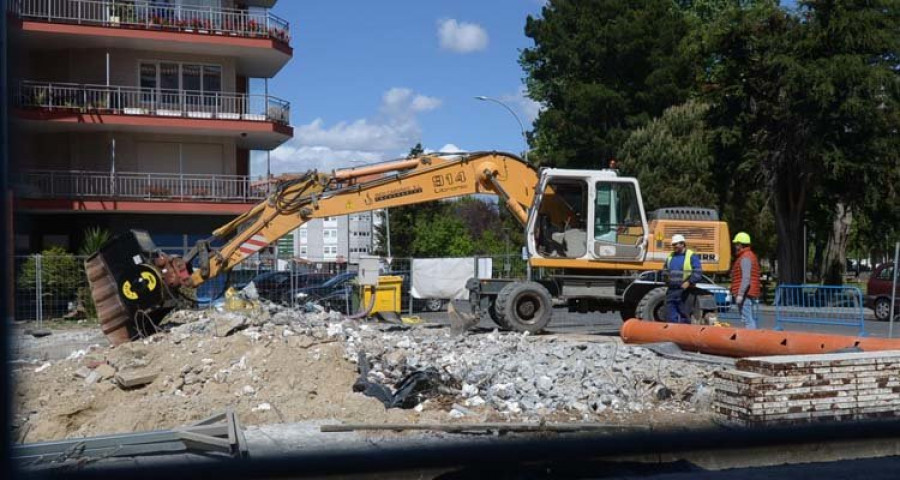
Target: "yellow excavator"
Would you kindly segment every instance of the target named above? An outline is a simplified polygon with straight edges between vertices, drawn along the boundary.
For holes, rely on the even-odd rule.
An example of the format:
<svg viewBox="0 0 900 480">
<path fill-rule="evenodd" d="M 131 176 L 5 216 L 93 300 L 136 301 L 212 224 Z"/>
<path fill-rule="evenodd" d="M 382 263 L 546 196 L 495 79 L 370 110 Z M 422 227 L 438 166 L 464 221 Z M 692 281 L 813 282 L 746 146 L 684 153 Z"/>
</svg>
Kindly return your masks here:
<svg viewBox="0 0 900 480">
<path fill-rule="evenodd" d="M 167 313 L 189 299 L 191 291 L 210 279 L 224 273 L 309 220 L 477 194 L 495 194 L 525 227 L 530 279 L 472 279 L 467 283 L 474 320 L 489 316 L 500 328 L 537 333 L 548 325 L 555 305 L 565 304 L 571 312 L 620 311 L 623 318 L 664 319 L 665 287 L 650 274 L 661 269 L 671 249 L 668 239 L 675 233 L 684 235 L 690 248 L 700 257 L 705 273 L 727 272 L 731 263 L 728 226 L 719 220 L 715 210 L 688 207 L 666 208 L 650 213 L 645 212 L 637 179 L 619 176 L 615 170 L 535 169 L 513 154 L 494 152 L 460 154 L 429 154 L 406 159 L 324 173 L 313 171 L 280 178 L 272 195 L 214 232 L 211 238 L 198 242 L 184 258 L 159 252 L 147 232 L 132 230 L 115 237 L 84 263 L 103 331 L 113 344 L 124 343 L 152 331 Z M 715 312 L 716 304 L 709 292 L 700 291 L 695 300 L 694 315 L 703 316 Z M 224 242 L 218 249 L 210 246 L 215 241 Z"/>
</svg>

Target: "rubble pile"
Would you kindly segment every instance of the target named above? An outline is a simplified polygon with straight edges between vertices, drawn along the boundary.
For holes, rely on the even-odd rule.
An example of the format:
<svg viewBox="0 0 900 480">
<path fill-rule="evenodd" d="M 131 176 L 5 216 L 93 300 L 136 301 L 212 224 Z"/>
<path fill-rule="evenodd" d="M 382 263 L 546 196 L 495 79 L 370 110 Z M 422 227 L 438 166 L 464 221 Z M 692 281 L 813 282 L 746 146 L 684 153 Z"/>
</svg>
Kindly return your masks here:
<svg viewBox="0 0 900 480">
<path fill-rule="evenodd" d="M 259 425 L 318 419 L 348 422 L 414 423 L 418 422 L 595 419 L 599 416 L 644 415 L 640 422 L 660 411 L 667 417 L 696 410 L 706 416 L 705 395 L 713 367 L 665 359 L 643 348 L 622 345 L 614 339 L 604 343 L 558 340 L 548 337 L 499 332 L 453 336 L 447 328 L 397 326 L 350 319 L 318 308 L 288 309 L 267 304 L 243 311 L 178 311 L 169 316 L 165 330 L 152 336 L 113 348 L 99 345 L 61 352 L 57 359 L 23 356 L 14 364 L 16 379 L 14 433 L 18 441 L 29 442 L 88 435 L 174 428 L 233 407 L 245 425 Z M 429 400 L 402 403 L 415 409 L 389 408 L 353 389 L 359 378 L 357 361 L 362 352 L 370 364 L 367 380 L 386 386 L 385 392 L 395 392 L 398 382 L 416 372 L 438 372 L 440 387 L 422 397 Z"/>
<path fill-rule="evenodd" d="M 432 368 L 439 371 L 448 385 L 459 385 L 457 400 L 466 407 L 490 406 L 500 412 L 519 415 L 534 420 L 556 411 L 577 412 L 588 418 L 594 413 L 639 412 L 647 409 L 693 411 L 707 409 L 711 400 L 710 382 L 714 371 L 720 367 L 664 358 L 647 349 L 613 342 L 573 342 L 525 334 L 493 332 L 483 335 L 452 336 L 444 329 L 416 329 L 398 332 L 385 332 L 364 325 L 358 328 L 347 328 L 344 332 L 348 360 L 355 359 L 359 351 L 365 352 L 373 363 L 370 379 L 391 385 L 412 372 Z"/>
</svg>

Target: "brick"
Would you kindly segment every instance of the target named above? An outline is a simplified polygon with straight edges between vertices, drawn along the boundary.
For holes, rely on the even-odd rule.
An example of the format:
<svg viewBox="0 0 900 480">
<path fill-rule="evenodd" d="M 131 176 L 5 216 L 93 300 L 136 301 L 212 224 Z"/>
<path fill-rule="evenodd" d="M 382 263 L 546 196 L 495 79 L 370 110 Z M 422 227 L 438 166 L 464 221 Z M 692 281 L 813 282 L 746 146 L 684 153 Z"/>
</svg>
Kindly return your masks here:
<svg viewBox="0 0 900 480">
<path fill-rule="evenodd" d="M 158 375 L 158 372 L 139 371 L 124 371 L 117 374 L 115 378 L 117 384 L 123 389 L 135 387 L 151 383 L 155 380 Z"/>
</svg>

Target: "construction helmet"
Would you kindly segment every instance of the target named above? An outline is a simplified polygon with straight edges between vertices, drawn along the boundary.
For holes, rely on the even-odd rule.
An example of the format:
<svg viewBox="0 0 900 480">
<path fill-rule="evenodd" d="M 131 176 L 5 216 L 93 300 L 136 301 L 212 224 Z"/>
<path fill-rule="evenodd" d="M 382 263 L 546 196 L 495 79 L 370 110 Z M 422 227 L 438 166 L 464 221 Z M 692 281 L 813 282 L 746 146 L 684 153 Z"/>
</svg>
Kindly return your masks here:
<svg viewBox="0 0 900 480">
<path fill-rule="evenodd" d="M 738 243 L 746 245 L 750 245 L 751 243 L 750 235 L 745 232 L 740 232 L 735 235 L 735 236 L 732 242 L 733 243 Z"/>
<path fill-rule="evenodd" d="M 672 236 L 671 240 L 671 244 L 674 245 L 678 243 L 686 243 L 685 238 L 682 234 L 676 234 Z"/>
</svg>

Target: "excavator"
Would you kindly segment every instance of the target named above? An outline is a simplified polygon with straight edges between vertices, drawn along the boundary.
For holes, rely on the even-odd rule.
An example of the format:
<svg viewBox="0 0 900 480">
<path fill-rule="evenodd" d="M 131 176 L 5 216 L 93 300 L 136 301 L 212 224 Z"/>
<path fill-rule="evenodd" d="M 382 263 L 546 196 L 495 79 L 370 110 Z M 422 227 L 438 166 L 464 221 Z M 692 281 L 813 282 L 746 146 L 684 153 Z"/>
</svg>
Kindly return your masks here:
<svg viewBox="0 0 900 480">
<path fill-rule="evenodd" d="M 667 208 L 645 212 L 638 180 L 618 175 L 615 169 L 587 170 L 544 168 L 539 171 L 513 154 L 497 152 L 474 152 L 462 154 L 429 154 L 377 164 L 322 173 L 314 170 L 282 177 L 266 199 L 213 232 L 212 237 L 200 241 L 183 257 L 166 254 L 157 249 L 147 231 L 132 230 L 115 237 L 84 263 L 103 332 L 113 344 L 124 343 L 152 332 L 167 313 L 191 300 L 191 292 L 205 282 L 226 272 L 311 219 L 337 216 L 478 194 L 494 194 L 525 227 L 529 268 L 528 279 L 470 279 L 467 284 L 473 322 L 489 317 L 502 329 L 536 333 L 548 326 L 555 306 L 566 305 L 571 312 L 619 311 L 624 319 L 665 320 L 665 286 L 645 273 L 661 270 L 671 250 L 668 239 L 675 233 L 684 235 L 690 248 L 700 257 L 704 273 L 725 273 L 731 264 L 728 225 L 718 219 L 716 210 L 689 207 Z M 701 290 L 694 294 L 693 315 L 698 321 L 715 314 L 716 304 L 711 292 Z"/>
</svg>

